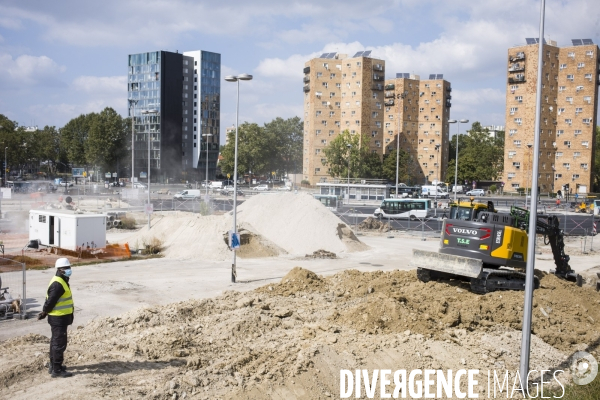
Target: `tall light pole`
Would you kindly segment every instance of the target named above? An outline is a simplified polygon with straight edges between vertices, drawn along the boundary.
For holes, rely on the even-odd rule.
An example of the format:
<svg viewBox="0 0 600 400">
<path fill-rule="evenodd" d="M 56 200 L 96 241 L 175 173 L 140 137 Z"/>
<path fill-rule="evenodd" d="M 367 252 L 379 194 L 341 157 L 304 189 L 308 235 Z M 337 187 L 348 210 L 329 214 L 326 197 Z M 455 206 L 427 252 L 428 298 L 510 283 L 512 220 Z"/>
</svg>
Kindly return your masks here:
<svg viewBox="0 0 600 400">
<path fill-rule="evenodd" d="M 437 205 L 438 207 L 437 200 L 437 195 L 439 180 L 439 175 L 437 169 L 436 170 L 436 177 L 435 182 L 436 180 L 435 187 L 435 202 L 434 213 L 436 217 L 437 215 Z M 441 145 L 436 143 L 435 147 L 436 153 L 436 163 L 438 168 L 440 167 L 439 164 L 439 149 Z"/>
<path fill-rule="evenodd" d="M 527 183 L 526 192 L 525 190 L 526 197 L 525 201 L 527 201 L 527 198 L 530 193 L 531 193 L 531 189 L 529 186 L 530 179 L 529 168 L 531 168 L 531 150 L 533 145 L 532 144 L 528 144 L 527 146 L 529 151 L 528 152 L 528 157 L 529 163 L 528 161 L 527 171 L 524 172 L 527 174 Z M 533 170 L 532 173 L 533 175 Z"/>
<path fill-rule="evenodd" d="M 131 154 L 131 160 L 132 164 L 131 173 L 131 183 L 133 189 L 134 175 L 134 133 L 135 129 L 134 128 L 135 110 L 135 106 L 138 102 L 138 100 L 129 99 L 130 107 L 131 111 L 132 127 Z"/>
<path fill-rule="evenodd" d="M 348 152 L 348 171 L 347 177 L 348 175 L 347 182 L 347 203 L 349 206 L 350 195 L 349 191 L 350 187 L 350 161 L 351 149 L 352 145 L 351 144 L 347 144 Z"/>
<path fill-rule="evenodd" d="M 7 151 L 8 147 L 5 147 L 5 155 L 4 172 L 4 187 L 7 187 L 7 169 L 8 171 L 7 164 Z"/>
<path fill-rule="evenodd" d="M 151 132 L 148 132 L 147 136 L 148 150 L 148 155 L 147 186 L 148 193 L 147 200 L 149 207 L 151 203 L 150 198 L 150 182 L 151 160 L 151 135 L 150 137 Z M 159 113 L 159 110 L 153 109 L 155 110 L 145 110 L 141 112 L 144 115 L 150 115 Z M 151 229 L 151 214 L 152 213 L 148 212 L 148 228 Z"/>
<path fill-rule="evenodd" d="M 226 76 L 225 80 L 229 82 L 237 82 L 236 111 L 236 130 L 235 139 L 234 162 L 234 193 L 233 200 L 234 198 L 233 211 L 233 232 L 235 235 L 237 228 L 236 224 L 237 204 L 237 169 L 238 147 L 238 136 L 239 114 L 239 80 L 247 81 L 252 80 L 253 76 L 245 73 L 236 76 L 232 75 Z M 237 275 L 236 270 L 236 251 L 233 249 L 233 260 L 231 274 L 231 281 L 235 284 Z M 229 246 L 233 246 L 231 242 Z"/>
<path fill-rule="evenodd" d="M 205 184 L 206 192 L 205 196 L 206 200 L 204 201 L 208 202 L 208 138 L 213 136 L 213 134 L 202 134 L 203 137 L 206 137 L 206 167 Z"/>
<path fill-rule="evenodd" d="M 395 198 L 398 198 L 398 191 L 399 171 L 399 151 L 400 147 L 399 145 L 400 141 L 401 121 L 401 117 L 400 119 L 402 108 L 400 102 L 398 105 L 398 132 L 396 140 L 397 142 L 397 147 L 396 166 L 396 170 L 395 193 Z M 402 93 L 397 95 L 398 100 L 402 100 L 406 97 L 406 93 Z"/>
<path fill-rule="evenodd" d="M 467 119 L 463 119 L 459 120 L 448 120 L 448 123 L 457 123 L 456 148 L 455 169 L 455 173 L 454 194 L 454 202 L 458 201 L 457 200 L 457 183 L 458 161 L 458 150 L 459 144 L 458 144 L 460 128 L 460 123 L 467 123 L 470 121 Z"/>
</svg>

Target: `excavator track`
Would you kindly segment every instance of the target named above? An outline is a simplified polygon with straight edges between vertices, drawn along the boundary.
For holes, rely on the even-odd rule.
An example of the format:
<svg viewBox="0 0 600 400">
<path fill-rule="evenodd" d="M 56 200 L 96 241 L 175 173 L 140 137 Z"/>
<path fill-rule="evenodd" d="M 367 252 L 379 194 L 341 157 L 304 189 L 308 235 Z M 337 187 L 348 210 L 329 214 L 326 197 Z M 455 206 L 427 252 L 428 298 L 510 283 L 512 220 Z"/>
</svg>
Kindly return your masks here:
<svg viewBox="0 0 600 400">
<path fill-rule="evenodd" d="M 474 293 L 483 294 L 501 290 L 525 290 L 525 284 L 526 274 L 521 272 L 511 270 L 495 269 L 484 268 L 479 277 L 471 279 L 471 289 Z M 534 289 L 539 289 L 540 282 L 538 278 L 534 276 Z"/>
</svg>

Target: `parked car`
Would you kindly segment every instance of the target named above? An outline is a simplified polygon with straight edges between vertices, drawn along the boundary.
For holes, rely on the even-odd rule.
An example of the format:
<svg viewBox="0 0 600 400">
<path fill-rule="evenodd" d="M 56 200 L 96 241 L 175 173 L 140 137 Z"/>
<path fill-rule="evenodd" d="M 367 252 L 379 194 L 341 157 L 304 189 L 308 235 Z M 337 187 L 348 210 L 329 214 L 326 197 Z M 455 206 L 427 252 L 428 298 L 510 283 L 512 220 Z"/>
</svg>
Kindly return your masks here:
<svg viewBox="0 0 600 400">
<path fill-rule="evenodd" d="M 148 188 L 146 187 L 148 186 L 143 183 L 138 182 L 134 182 L 133 184 L 133 188 L 138 188 L 143 189 Z"/>
<path fill-rule="evenodd" d="M 251 189 L 254 191 L 268 191 L 269 189 L 268 185 L 266 184 L 263 184 L 256 186 Z"/>
<path fill-rule="evenodd" d="M 62 181 L 58 184 L 63 187 L 65 186 L 70 187 L 74 186 L 73 185 L 73 182 L 70 182 Z"/>
<path fill-rule="evenodd" d="M 466 195 L 471 196 L 485 196 L 485 191 L 482 189 L 474 189 L 469 191 L 468 192 L 467 190 Z"/>
</svg>

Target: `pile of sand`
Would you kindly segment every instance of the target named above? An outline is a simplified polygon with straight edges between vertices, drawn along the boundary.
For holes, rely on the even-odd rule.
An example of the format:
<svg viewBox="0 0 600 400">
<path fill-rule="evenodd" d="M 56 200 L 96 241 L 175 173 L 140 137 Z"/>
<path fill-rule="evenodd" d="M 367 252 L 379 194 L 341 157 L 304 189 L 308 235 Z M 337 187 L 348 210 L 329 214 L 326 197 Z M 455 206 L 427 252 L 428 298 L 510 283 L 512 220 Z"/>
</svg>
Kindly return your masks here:
<svg viewBox="0 0 600 400">
<path fill-rule="evenodd" d="M 518 370 L 522 292 L 499 292 L 475 296 L 461 283 L 451 282 L 423 283 L 417 280 L 415 271 L 363 273 L 349 270 L 324 279 L 302 268 L 295 268 L 277 284 L 272 284 L 247 293 L 227 292 L 215 299 L 194 300 L 137 310 L 118 317 L 97 319 L 71 334 L 66 364 L 82 378 L 68 382 L 69 394 L 76 397 L 137 398 L 261 398 L 336 398 L 339 392 L 339 370 L 364 368 L 443 369 Z M 590 288 L 582 288 L 549 275 L 542 276 L 540 289 L 535 291 L 531 369 L 565 369 L 566 355 L 598 342 L 600 338 L 600 295 Z M 47 341 L 34 337 L 27 340 L 12 340 L 2 345 L 8 355 L 0 364 L 0 385 L 7 398 L 32 398 L 47 389 L 48 376 L 43 364 L 47 356 Z M 485 398 L 486 382 L 482 379 L 478 392 Z M 566 373 L 559 376 L 566 381 L 569 377 Z M 597 356 L 595 346 L 588 350 Z M 27 393 L 21 391 L 26 381 Z"/>
<path fill-rule="evenodd" d="M 369 247 L 359 241 L 345 224 L 318 201 L 308 194 L 279 193 L 275 194 L 253 196 L 238 207 L 237 223 L 241 236 L 242 248 L 239 252 L 239 256 L 248 258 L 257 257 L 276 256 L 281 254 L 302 255 L 323 249 L 337 254 L 352 251 L 365 250 Z M 126 240 L 133 249 L 141 248 L 155 238 L 163 242 L 164 255 L 171 258 L 212 260 L 219 261 L 226 260 L 230 255 L 227 244 L 227 232 L 233 228 L 232 213 L 218 216 L 203 216 L 196 214 L 177 212 L 165 212 L 153 214 L 151 229 L 144 227 Z"/>
</svg>

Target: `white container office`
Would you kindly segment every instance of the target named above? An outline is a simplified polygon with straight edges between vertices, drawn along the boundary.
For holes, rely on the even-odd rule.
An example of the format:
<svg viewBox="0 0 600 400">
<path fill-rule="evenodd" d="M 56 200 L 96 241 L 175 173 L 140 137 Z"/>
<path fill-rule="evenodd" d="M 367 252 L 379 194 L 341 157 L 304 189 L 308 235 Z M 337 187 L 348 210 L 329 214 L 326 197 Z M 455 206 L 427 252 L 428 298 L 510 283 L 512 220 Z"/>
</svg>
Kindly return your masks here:
<svg viewBox="0 0 600 400">
<path fill-rule="evenodd" d="M 70 250 L 76 250 L 81 247 L 86 248 L 102 248 L 106 246 L 106 215 L 100 214 L 81 214 L 66 210 L 31 210 L 29 214 L 29 240 L 39 240 L 41 245 L 52 247 L 58 247 Z"/>
</svg>

